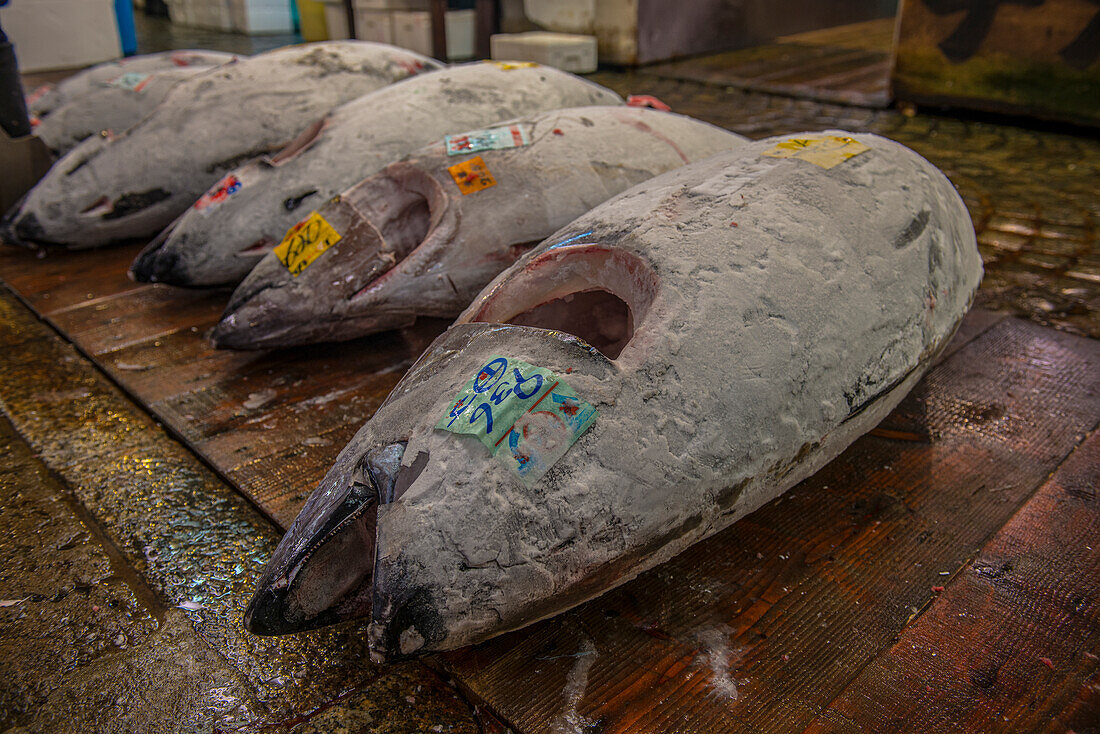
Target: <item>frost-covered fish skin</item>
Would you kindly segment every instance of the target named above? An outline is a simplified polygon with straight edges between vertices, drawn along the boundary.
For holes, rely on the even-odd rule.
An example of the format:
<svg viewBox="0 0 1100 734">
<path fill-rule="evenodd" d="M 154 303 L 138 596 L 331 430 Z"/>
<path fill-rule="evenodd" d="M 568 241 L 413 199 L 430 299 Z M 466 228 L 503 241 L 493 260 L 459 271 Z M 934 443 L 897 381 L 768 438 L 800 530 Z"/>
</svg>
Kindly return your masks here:
<svg viewBox="0 0 1100 734">
<path fill-rule="evenodd" d="M 410 325 L 418 316 L 455 317 L 470 304 L 478 291 L 530 247 L 610 197 L 659 174 L 743 144 L 745 138 L 692 118 L 642 107 L 583 107 L 548 112 L 433 144 L 358 184 L 317 210 L 342 238 L 295 276 L 275 253 L 269 253 L 239 286 L 213 336 L 216 346 L 236 348 L 263 348 L 346 339 Z M 477 156 L 496 181 L 495 185 L 466 195 L 449 170 Z M 489 144 L 508 147 L 482 149 Z"/>
<path fill-rule="evenodd" d="M 662 175 L 623 193 L 565 227 L 501 274 L 417 362 L 340 455 L 274 553 L 245 618 L 251 631 L 283 633 L 367 615 L 372 654 L 381 661 L 465 645 L 561 612 L 634 577 L 746 515 L 816 471 L 883 418 L 918 380 L 957 328 L 979 285 L 982 269 L 970 217 L 952 184 L 927 161 L 892 141 L 872 135 L 831 132 L 767 139 Z M 553 448 L 535 440 L 560 439 L 567 450 L 533 483 L 518 476 Z M 563 434 L 538 427 L 572 422 L 565 408 L 592 418 L 580 400 L 598 412 L 588 431 Z M 493 457 L 485 440 L 497 433 L 508 440 Z M 449 416 L 473 436 L 444 431 Z M 493 414 L 504 425 L 483 437 Z"/>
<path fill-rule="evenodd" d="M 544 110 L 585 105 L 620 105 L 624 102 L 613 92 L 577 76 L 548 67 L 488 62 L 455 66 L 435 74 L 408 80 L 349 103 L 333 111 L 323 124 L 308 131 L 285 152 L 268 161 L 261 160 L 233 172 L 225 181 L 235 181 L 230 195 L 212 191 L 142 253 L 131 268 L 136 280 L 188 286 L 236 285 L 281 240 L 289 228 L 315 208 L 395 160 L 445 135 Z M 223 181 L 216 189 L 230 190 Z"/>
<path fill-rule="evenodd" d="M 140 74 L 193 66 L 217 66 L 244 55 L 209 50 L 189 49 L 162 52 L 125 58 L 96 65 L 70 76 L 47 89 L 40 88 L 28 95 L 28 110 L 30 114 L 41 118 L 51 114 L 56 109 L 95 90 L 125 74 L 131 73 Z"/>
<path fill-rule="evenodd" d="M 129 72 L 57 108 L 36 126 L 34 132 L 55 155 L 63 155 L 87 138 L 105 131 L 115 134 L 121 133 L 142 120 L 160 104 L 176 84 L 211 70 L 214 66 L 200 66 L 194 65 L 146 73 Z"/>
<path fill-rule="evenodd" d="M 233 62 L 176 85 L 148 118 L 104 144 L 91 138 L 55 163 L 49 172 L 4 219 L 9 237 L 18 241 L 61 244 L 76 249 L 151 236 L 175 219 L 220 177 L 247 160 L 281 148 L 301 130 L 339 104 L 439 64 L 423 56 L 388 45 L 354 41 L 337 41 L 288 47 Z"/>
</svg>

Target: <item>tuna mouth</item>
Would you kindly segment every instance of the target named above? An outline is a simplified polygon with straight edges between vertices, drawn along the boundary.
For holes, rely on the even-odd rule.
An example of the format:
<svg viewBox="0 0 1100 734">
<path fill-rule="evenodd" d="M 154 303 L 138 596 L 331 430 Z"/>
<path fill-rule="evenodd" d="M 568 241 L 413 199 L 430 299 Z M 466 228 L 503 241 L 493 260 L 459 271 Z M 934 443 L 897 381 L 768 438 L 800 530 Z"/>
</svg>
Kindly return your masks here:
<svg viewBox="0 0 1100 734">
<path fill-rule="evenodd" d="M 273 250 L 278 243 L 266 236 L 262 236 L 254 242 L 238 252 L 236 256 L 243 257 L 252 257 L 264 255 Z"/>
<path fill-rule="evenodd" d="M 429 241 L 441 219 L 446 203 L 446 198 L 439 184 L 433 177 L 414 167 L 395 164 L 375 179 L 370 187 L 369 198 L 362 204 L 356 202 L 363 214 L 364 222 L 372 231 L 374 243 L 362 249 L 374 252 L 374 261 L 365 278 L 360 278 L 350 296 L 350 301 L 367 294 L 380 285 L 405 260 Z"/>
<path fill-rule="evenodd" d="M 459 318 L 457 323 L 480 322 L 514 324 L 568 333 L 584 341 L 612 360 L 618 359 L 633 338 L 655 299 L 659 285 L 657 276 L 648 263 L 632 253 L 607 245 L 586 243 L 551 248 L 534 257 L 523 267 L 497 283 Z"/>
<path fill-rule="evenodd" d="M 31 212 L 23 213 L 23 206 L 26 200 L 26 194 L 0 219 L 0 239 L 8 243 L 33 248 L 38 244 L 44 242 L 45 231 L 35 214 Z"/>
<path fill-rule="evenodd" d="M 245 626 L 257 635 L 280 635 L 308 630 L 370 615 L 373 611 L 375 555 L 378 509 L 400 494 L 402 484 L 411 483 L 406 475 L 419 473 L 417 466 L 402 468 L 400 464 L 407 442 L 399 441 L 367 452 L 341 491 L 319 489 L 311 498 L 273 555 L 244 616 Z"/>
</svg>

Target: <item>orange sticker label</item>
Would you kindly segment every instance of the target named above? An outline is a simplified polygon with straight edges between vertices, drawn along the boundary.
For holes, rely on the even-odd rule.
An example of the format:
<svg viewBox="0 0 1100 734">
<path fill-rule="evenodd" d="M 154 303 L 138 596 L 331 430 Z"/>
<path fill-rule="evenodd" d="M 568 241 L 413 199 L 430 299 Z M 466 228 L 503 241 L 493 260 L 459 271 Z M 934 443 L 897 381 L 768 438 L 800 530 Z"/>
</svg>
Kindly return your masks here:
<svg viewBox="0 0 1100 734">
<path fill-rule="evenodd" d="M 480 155 L 466 161 L 451 166 L 447 169 L 464 196 L 493 186 L 497 184 Z"/>
</svg>

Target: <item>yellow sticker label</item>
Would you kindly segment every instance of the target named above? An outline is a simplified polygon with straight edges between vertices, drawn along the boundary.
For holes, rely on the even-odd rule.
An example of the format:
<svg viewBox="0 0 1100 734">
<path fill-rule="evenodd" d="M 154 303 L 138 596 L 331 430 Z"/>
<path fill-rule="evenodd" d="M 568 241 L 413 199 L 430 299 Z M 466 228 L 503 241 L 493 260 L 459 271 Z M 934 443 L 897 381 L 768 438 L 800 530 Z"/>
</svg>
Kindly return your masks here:
<svg viewBox="0 0 1100 734">
<path fill-rule="evenodd" d="M 280 244 L 274 250 L 275 255 L 287 268 L 295 278 L 326 250 L 342 238 L 318 212 L 312 212 L 310 216 L 290 229 Z"/>
<path fill-rule="evenodd" d="M 448 171 L 464 196 L 493 186 L 497 184 L 480 155 L 447 168 Z"/>
<path fill-rule="evenodd" d="M 517 62 L 495 61 L 490 61 L 486 63 L 490 63 L 505 71 L 508 71 L 525 68 L 534 68 L 539 66 L 539 64 L 535 62 Z"/>
<path fill-rule="evenodd" d="M 808 138 L 790 138 L 779 143 L 773 148 L 762 155 L 778 158 L 800 158 L 823 168 L 829 169 L 871 148 L 850 137 L 830 136 Z"/>
</svg>

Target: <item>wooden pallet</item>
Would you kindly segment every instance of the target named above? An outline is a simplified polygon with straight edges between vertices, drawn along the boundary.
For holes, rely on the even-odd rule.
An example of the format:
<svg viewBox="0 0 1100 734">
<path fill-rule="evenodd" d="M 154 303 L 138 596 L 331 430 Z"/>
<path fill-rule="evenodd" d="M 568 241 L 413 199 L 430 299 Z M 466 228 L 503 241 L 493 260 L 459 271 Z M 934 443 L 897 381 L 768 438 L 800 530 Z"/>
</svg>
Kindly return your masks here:
<svg viewBox="0 0 1100 734">
<path fill-rule="evenodd" d="M 551 620 L 432 661 L 519 732 L 832 731 L 916 729 L 947 731 L 1094 731 L 1100 716 L 1100 541 L 1099 481 L 1100 343 L 987 312 L 971 313 L 947 355 L 885 423 L 812 478 L 732 527 L 613 592 Z M 447 326 L 441 320 L 351 343 L 296 350 L 243 353 L 214 351 L 205 339 L 228 295 L 133 284 L 124 274 L 136 246 L 82 253 L 36 253 L 0 247 L 0 279 L 239 490 L 284 528 L 355 430 L 370 416 L 417 355 Z"/>
<path fill-rule="evenodd" d="M 664 77 L 718 84 L 756 91 L 834 103 L 883 108 L 891 102 L 890 81 L 894 19 L 886 18 L 782 37 L 764 45 L 649 66 L 643 72 Z"/>
</svg>

